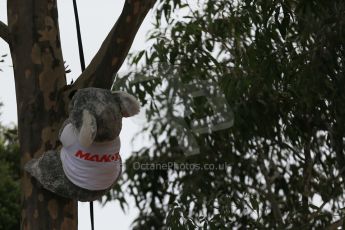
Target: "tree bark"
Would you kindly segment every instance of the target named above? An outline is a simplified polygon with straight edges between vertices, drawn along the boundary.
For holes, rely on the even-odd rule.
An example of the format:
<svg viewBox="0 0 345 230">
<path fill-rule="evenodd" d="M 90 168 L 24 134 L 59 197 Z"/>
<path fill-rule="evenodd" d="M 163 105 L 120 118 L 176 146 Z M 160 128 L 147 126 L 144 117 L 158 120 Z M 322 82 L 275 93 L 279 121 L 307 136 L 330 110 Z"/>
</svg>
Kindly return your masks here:
<svg viewBox="0 0 345 230">
<path fill-rule="evenodd" d="M 64 65 L 60 43 L 56 0 L 31 0 L 27 1 L 11 0 L 8 4 L 8 19 L 11 43 L 10 48 L 13 61 L 17 103 L 18 119 L 18 127 L 21 156 L 21 168 L 29 160 L 42 154 L 47 150 L 58 147 L 57 135 L 61 124 L 66 117 L 58 102 L 58 91 L 66 85 Z M 21 182 L 22 190 L 22 197 L 21 229 L 77 229 L 77 201 L 64 199 L 43 189 L 27 173 L 22 172 Z"/>
<path fill-rule="evenodd" d="M 69 100 L 66 95 L 70 90 L 92 86 L 103 88 L 111 88 L 113 77 L 122 64 L 137 32 L 148 11 L 156 0 L 127 0 L 121 15 L 90 65 L 73 86 L 67 86 L 64 65 L 60 42 L 57 4 L 56 0 L 8 0 L 8 27 L 3 27 L 7 32 L 13 62 L 18 114 L 18 127 L 21 157 L 21 169 L 30 159 L 41 156 L 45 151 L 58 148 L 60 144 L 57 138 L 59 129 L 62 123 L 67 117 L 67 107 Z M 77 201 L 63 198 L 44 190 L 28 173 L 22 171 L 21 179 L 22 193 L 22 199 L 21 228 L 34 230 L 60 229 L 77 230 Z"/>
</svg>

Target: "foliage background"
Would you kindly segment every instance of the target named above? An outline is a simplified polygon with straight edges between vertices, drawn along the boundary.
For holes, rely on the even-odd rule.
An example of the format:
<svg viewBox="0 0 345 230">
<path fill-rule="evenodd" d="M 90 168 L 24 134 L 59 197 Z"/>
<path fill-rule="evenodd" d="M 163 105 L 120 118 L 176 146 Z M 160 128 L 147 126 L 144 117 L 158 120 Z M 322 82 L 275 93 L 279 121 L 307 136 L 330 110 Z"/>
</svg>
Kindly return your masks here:
<svg viewBox="0 0 345 230">
<path fill-rule="evenodd" d="M 4 229 L 13 230 L 20 228 L 20 163 L 20 158 L 17 134 L 16 128 L 6 127 L 0 126 L 0 193 L 0 229 Z M 1 108 L 1 102 L 0 105 Z"/>
<path fill-rule="evenodd" d="M 153 44 L 151 50 L 144 50 L 132 56 L 131 64 L 137 64 L 137 71 L 128 74 L 115 83 L 115 88 L 124 88 L 137 96 L 146 107 L 147 125 L 142 129 L 149 135 L 152 145 L 137 152 L 126 161 L 126 176 L 123 183 L 128 187 L 125 192 L 134 197 L 140 213 L 134 224 L 134 230 L 151 227 L 176 229 L 202 227 L 206 229 L 256 228 L 321 229 L 342 225 L 344 216 L 344 185 L 345 167 L 344 150 L 345 86 L 344 69 L 345 5 L 344 1 L 301 1 L 285 0 L 240 1 L 216 0 L 198 1 L 167 0 L 160 2 L 156 10 L 155 29 L 150 32 L 149 39 Z M 203 165 L 212 163 L 216 166 L 226 163 L 226 167 L 212 170 L 183 170 L 172 167 L 167 170 L 135 169 L 138 162 L 144 164 L 176 162 Z M 209 99 L 223 94 L 227 101 L 220 105 Z M 215 129 L 216 125 L 229 120 L 232 127 Z M 199 149 L 198 154 L 186 154 L 189 146 Z M 218 120 L 213 119 L 219 113 Z"/>
</svg>

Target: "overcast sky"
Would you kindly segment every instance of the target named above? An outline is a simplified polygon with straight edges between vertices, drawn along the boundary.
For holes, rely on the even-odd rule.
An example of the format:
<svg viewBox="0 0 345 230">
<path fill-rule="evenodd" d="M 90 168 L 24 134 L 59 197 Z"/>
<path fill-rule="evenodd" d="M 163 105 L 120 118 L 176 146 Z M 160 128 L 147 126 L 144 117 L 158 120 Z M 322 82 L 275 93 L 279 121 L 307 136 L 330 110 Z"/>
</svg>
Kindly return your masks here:
<svg viewBox="0 0 345 230">
<path fill-rule="evenodd" d="M 88 64 L 97 51 L 106 36 L 120 14 L 123 6 L 124 0 L 102 0 L 98 1 L 84 0 L 78 2 L 79 15 L 81 26 L 86 64 Z M 69 80 L 77 78 L 81 72 L 80 67 L 75 25 L 72 1 L 58 0 L 60 29 L 63 53 L 66 62 L 72 71 L 67 76 Z M 0 73 L 0 100 L 4 105 L 1 110 L 0 122 L 5 125 L 16 124 L 17 122 L 15 91 L 13 76 L 13 72 L 11 67 L 10 56 L 5 58 L 6 63 L 0 63 L 0 68 L 4 71 Z M 95 204 L 95 229 L 105 230 L 124 229 L 130 229 L 130 224 L 137 213 L 132 204 L 129 212 L 125 214 L 121 211 L 119 204 L 115 202 L 110 202 L 102 209 L 99 204 Z M 124 121 L 121 136 L 122 146 L 121 151 L 121 155 L 123 159 L 127 158 L 133 150 L 139 147 L 140 143 L 132 147 L 130 140 L 139 129 L 140 122 L 135 122 L 137 118 L 130 118 Z M 130 52 L 144 48 L 148 46 L 145 42 L 146 34 L 151 26 L 152 13 L 150 12 L 146 18 L 137 35 Z M 85 230 L 90 229 L 89 208 L 88 203 L 79 203 L 79 230 Z M 6 6 L 6 0 L 0 0 L 0 20 L 7 23 Z M 8 45 L 0 38 L 0 55 L 9 53 Z M 126 72 L 126 67 L 123 66 L 119 72 Z"/>
</svg>

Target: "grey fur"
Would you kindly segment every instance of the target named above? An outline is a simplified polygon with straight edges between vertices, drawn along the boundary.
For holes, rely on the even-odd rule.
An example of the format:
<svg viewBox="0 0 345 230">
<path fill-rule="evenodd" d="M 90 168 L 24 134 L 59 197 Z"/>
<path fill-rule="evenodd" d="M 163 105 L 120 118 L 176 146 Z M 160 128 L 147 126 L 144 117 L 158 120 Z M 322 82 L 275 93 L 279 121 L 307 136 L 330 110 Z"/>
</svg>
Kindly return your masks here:
<svg viewBox="0 0 345 230">
<path fill-rule="evenodd" d="M 129 117 L 139 113 L 140 107 L 139 103 L 134 96 L 131 95 L 124 92 L 118 91 L 117 91 L 113 93 L 113 94 L 117 101 L 119 101 L 120 109 L 121 107 L 121 112 L 123 117 Z"/>
<path fill-rule="evenodd" d="M 83 123 L 82 118 L 83 110 L 88 110 L 96 119 L 96 124 L 92 124 L 97 132 L 93 142 L 104 142 L 113 140 L 119 136 L 122 126 L 122 117 L 134 115 L 139 112 L 139 104 L 133 96 L 123 92 L 112 93 L 108 90 L 96 88 L 86 88 L 77 91 L 73 97 L 69 105 L 69 118 L 63 124 L 59 133 L 59 138 L 63 129 L 68 123 L 72 123 L 79 133 Z M 68 180 L 64 173 L 60 156 L 60 151 L 52 150 L 43 154 L 40 158 L 29 161 L 25 166 L 25 170 L 38 180 L 44 188 L 57 194 L 63 197 L 75 199 L 81 201 L 92 201 L 102 197 L 107 192 L 111 189 L 111 187 L 104 190 L 96 191 L 92 191 L 78 187 Z"/>
</svg>

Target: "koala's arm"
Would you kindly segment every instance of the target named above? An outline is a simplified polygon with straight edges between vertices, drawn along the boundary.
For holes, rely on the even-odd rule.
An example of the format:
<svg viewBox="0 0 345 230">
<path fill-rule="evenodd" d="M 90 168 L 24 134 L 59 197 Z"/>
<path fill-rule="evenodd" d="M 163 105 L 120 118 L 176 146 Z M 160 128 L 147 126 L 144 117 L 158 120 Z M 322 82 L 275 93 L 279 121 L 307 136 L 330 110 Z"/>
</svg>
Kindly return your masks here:
<svg viewBox="0 0 345 230">
<path fill-rule="evenodd" d="M 77 141 L 75 134 L 75 130 L 71 122 L 70 122 L 68 118 L 63 124 L 61 129 L 60 130 L 59 134 L 59 138 L 63 146 L 66 147 L 70 146 L 73 144 Z"/>
</svg>

